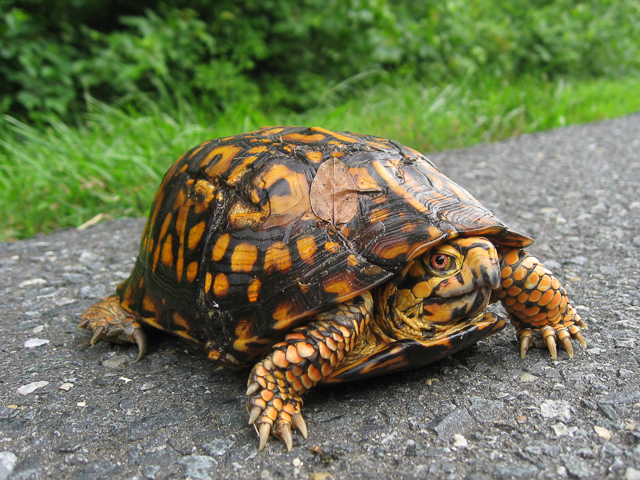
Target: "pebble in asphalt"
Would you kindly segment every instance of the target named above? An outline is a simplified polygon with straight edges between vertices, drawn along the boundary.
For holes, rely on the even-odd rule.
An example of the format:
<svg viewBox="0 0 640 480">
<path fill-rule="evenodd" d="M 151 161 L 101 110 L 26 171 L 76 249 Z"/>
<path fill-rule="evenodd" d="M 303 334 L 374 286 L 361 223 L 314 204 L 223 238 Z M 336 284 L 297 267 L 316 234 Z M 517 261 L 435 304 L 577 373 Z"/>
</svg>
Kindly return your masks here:
<svg viewBox="0 0 640 480">
<path fill-rule="evenodd" d="M 304 410 L 311 437 L 306 441 L 294 434 L 294 449 L 289 454 L 280 442 L 271 441 L 263 453 L 257 453 L 257 435 L 247 424 L 244 394 L 247 373 L 224 370 L 207 361 L 202 353 L 161 332 L 151 336 L 150 354 L 137 364 L 135 346 L 101 344 L 82 350 L 89 335 L 76 329 L 80 313 L 96 300 L 112 290 L 131 270 L 144 219 L 122 219 L 104 223 L 82 232 L 70 229 L 0 246 L 0 479 L 88 479 L 343 478 L 366 479 L 382 478 L 503 479 L 519 478 L 640 479 L 639 295 L 640 267 L 640 114 L 615 120 L 565 128 L 497 143 L 429 155 L 444 172 L 466 188 L 514 228 L 537 239 L 531 250 L 562 279 L 588 325 L 588 349 L 577 346 L 573 361 L 561 350 L 555 363 L 545 351 L 532 349 L 522 361 L 511 328 L 468 349 L 427 368 L 355 383 L 315 389 L 306 399 Z"/>
</svg>

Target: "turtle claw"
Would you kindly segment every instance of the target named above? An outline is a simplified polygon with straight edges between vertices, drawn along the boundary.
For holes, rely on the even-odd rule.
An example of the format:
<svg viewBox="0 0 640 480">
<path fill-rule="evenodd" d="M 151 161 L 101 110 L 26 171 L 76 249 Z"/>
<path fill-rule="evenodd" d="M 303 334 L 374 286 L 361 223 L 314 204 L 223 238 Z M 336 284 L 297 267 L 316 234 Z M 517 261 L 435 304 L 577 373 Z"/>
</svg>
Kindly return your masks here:
<svg viewBox="0 0 640 480">
<path fill-rule="evenodd" d="M 574 354 L 571 342 L 569 336 L 565 336 L 567 337 L 563 337 L 561 341 L 570 358 L 573 358 Z"/>
<path fill-rule="evenodd" d="M 99 341 L 107 331 L 107 327 L 104 325 L 100 325 L 94 330 L 93 335 L 90 341 L 90 344 L 93 345 Z"/>
<path fill-rule="evenodd" d="M 80 329 L 86 328 L 89 324 L 90 323 L 90 319 L 88 318 L 84 318 L 80 323 L 77 328 Z"/>
<path fill-rule="evenodd" d="M 252 395 L 260 389 L 260 385 L 256 382 L 254 382 L 249 385 L 246 392 L 246 396 L 248 396 Z M 252 423 L 254 422 L 249 422 Z"/>
<path fill-rule="evenodd" d="M 285 443 L 286 447 L 287 447 L 287 451 L 291 451 L 293 447 L 293 442 L 290 424 L 284 422 L 280 428 L 278 434 Z"/>
<path fill-rule="evenodd" d="M 267 423 L 263 423 L 257 428 L 259 436 L 259 451 L 263 451 L 265 447 L 269 437 L 271 429 L 271 425 Z"/>
<path fill-rule="evenodd" d="M 250 417 L 248 423 L 250 424 L 254 424 L 257 419 L 262 411 L 261 407 L 255 406 L 257 407 L 253 407 L 250 413 Z"/>
<path fill-rule="evenodd" d="M 308 438 L 308 433 L 306 423 L 304 419 L 300 413 L 297 413 L 292 419 L 292 421 L 295 427 L 301 432 L 302 436 L 306 439 Z"/>
<path fill-rule="evenodd" d="M 542 334 L 550 354 L 555 361 L 557 361 L 557 353 L 556 334 L 555 330 L 551 327 L 546 327 L 542 329 Z"/>
<path fill-rule="evenodd" d="M 146 354 L 147 350 L 147 339 L 143 329 L 139 328 L 134 330 L 132 336 L 136 343 L 139 349 L 138 355 L 135 362 L 139 362 Z"/>
<path fill-rule="evenodd" d="M 587 347 L 587 343 L 580 331 L 576 331 L 576 332 L 572 334 L 573 338 L 574 338 L 580 342 L 584 347 Z"/>
<path fill-rule="evenodd" d="M 531 330 L 527 329 L 520 333 L 520 355 L 523 360 L 526 356 L 527 352 L 532 344 L 532 334 Z"/>
</svg>

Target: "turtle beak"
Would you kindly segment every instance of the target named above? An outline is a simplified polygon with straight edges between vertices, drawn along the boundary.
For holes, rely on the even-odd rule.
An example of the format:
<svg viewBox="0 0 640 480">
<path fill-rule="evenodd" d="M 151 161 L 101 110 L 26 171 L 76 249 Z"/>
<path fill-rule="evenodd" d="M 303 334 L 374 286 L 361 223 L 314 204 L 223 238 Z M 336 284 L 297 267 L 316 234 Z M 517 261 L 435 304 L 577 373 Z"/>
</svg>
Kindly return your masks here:
<svg viewBox="0 0 640 480">
<path fill-rule="evenodd" d="M 495 248 L 490 242 L 486 241 L 474 243 L 470 245 L 466 253 L 466 259 L 469 267 L 474 274 L 474 283 L 477 287 L 488 286 L 495 290 L 499 288 L 501 283 L 501 272 L 499 258 Z"/>
</svg>

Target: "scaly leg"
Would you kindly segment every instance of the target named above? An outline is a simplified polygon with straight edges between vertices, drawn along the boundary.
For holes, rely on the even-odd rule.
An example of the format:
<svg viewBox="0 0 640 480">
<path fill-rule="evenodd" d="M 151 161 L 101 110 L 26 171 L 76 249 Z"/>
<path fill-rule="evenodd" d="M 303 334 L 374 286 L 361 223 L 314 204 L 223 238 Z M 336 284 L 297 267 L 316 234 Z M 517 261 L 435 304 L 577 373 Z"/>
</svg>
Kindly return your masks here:
<svg viewBox="0 0 640 480">
<path fill-rule="evenodd" d="M 552 357 L 557 360 L 556 338 L 560 340 L 570 357 L 574 357 L 570 338 L 577 340 L 586 347 L 586 342 L 579 327 L 587 328 L 570 302 L 567 293 L 553 274 L 540 263 L 538 259 L 523 250 L 506 249 L 499 252 L 501 267 L 501 287 L 494 292 L 494 298 L 500 300 L 508 313 L 511 323 L 516 327 L 519 340 L 521 357 L 524 358 L 532 342 L 532 335 L 535 330 L 543 337 Z"/>
<path fill-rule="evenodd" d="M 136 361 L 140 361 L 144 356 L 146 352 L 147 341 L 146 336 L 138 319 L 122 308 L 119 299 L 116 295 L 112 295 L 91 306 L 82 316 L 78 328 L 87 328 L 94 332 L 89 344 L 93 345 L 102 339 L 114 343 L 134 343 L 138 345 L 139 349 L 139 353 Z"/>
<path fill-rule="evenodd" d="M 273 346 L 272 351 L 264 360 L 255 365 L 249 377 L 247 393 L 247 408 L 250 414 L 249 423 L 255 426 L 260 438 L 259 450 L 263 451 L 270 434 L 282 439 L 290 452 L 292 448 L 291 426 L 298 428 L 304 437 L 307 438 L 307 428 L 300 411 L 303 402 L 301 396 L 336 369 L 354 345 L 356 338 L 368 324 L 373 310 L 373 301 L 370 293 L 366 292 L 360 296 L 343 303 L 328 311 L 317 315 L 313 321 L 285 336 L 284 341 Z"/>
</svg>

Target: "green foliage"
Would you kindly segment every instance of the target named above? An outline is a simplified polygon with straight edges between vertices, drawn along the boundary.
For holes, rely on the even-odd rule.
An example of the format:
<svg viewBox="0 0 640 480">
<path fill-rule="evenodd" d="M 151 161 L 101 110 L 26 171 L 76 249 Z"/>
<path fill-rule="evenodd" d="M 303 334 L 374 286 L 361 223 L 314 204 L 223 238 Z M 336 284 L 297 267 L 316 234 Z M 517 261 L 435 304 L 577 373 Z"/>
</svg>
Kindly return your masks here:
<svg viewBox="0 0 640 480">
<path fill-rule="evenodd" d="M 435 86 L 406 79 L 395 79 L 388 84 L 354 92 L 349 100 L 301 114 L 289 113 L 265 114 L 249 105 L 241 105 L 214 118 L 201 108 L 181 99 L 171 111 L 147 99 L 114 107 L 89 99 L 89 112 L 77 127 L 52 118 L 45 127 L 34 127 L 7 115 L 0 117 L 0 241 L 26 237 L 58 228 L 78 226 L 99 214 L 111 216 L 144 216 L 165 171 L 183 152 L 206 139 L 226 136 L 273 124 L 322 125 L 332 129 L 371 133 L 396 140 L 423 151 L 461 147 L 482 141 L 493 141 L 522 133 L 621 115 L 640 110 L 640 82 L 633 78 L 543 82 L 539 78 L 525 77 L 513 82 L 479 77 L 442 86 Z"/>
<path fill-rule="evenodd" d="M 481 73 L 502 78 L 517 78 L 523 75 L 542 75 L 550 79 L 565 75 L 598 77 L 637 73 L 640 66 L 640 0 L 195 0 L 141 0 L 134 3 L 117 0 L 57 0 L 54 4 L 33 0 L 1 0 L 0 5 L 0 109 L 23 119 L 47 120 L 51 113 L 67 118 L 86 109 L 85 95 L 105 101 L 150 95 L 165 108 L 173 108 L 184 99 L 211 111 L 211 116 L 249 104 L 257 108 L 302 110 L 347 98 L 359 89 L 398 75 L 443 84 Z"/>
</svg>

